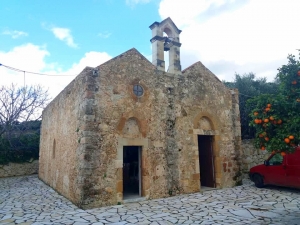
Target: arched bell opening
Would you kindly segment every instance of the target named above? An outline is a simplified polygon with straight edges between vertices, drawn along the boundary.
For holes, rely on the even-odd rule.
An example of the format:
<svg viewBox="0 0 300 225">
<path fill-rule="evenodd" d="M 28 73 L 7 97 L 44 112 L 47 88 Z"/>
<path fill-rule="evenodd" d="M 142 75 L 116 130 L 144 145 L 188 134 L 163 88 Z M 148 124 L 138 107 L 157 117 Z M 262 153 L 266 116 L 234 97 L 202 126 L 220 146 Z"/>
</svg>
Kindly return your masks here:
<svg viewBox="0 0 300 225">
<path fill-rule="evenodd" d="M 164 50 L 165 52 L 169 51 L 172 46 L 173 46 L 173 42 L 174 38 L 171 30 L 167 27 L 166 27 L 163 32 L 164 42 Z M 166 59 L 165 61 L 167 61 Z"/>
<path fill-rule="evenodd" d="M 170 44 L 168 40 L 169 40 L 169 35 L 165 32 L 163 32 L 164 42 L 164 57 L 165 65 L 165 69 L 168 73 L 169 63 L 169 56 Z"/>
<path fill-rule="evenodd" d="M 180 48 L 181 44 L 179 41 L 179 34 L 182 32 L 176 26 L 170 18 L 167 18 L 160 23 L 158 22 L 153 23 L 150 27 L 152 31 L 152 39 L 150 40 L 152 44 L 152 63 L 156 66 L 158 70 L 165 71 L 165 67 L 169 73 L 177 74 L 181 74 L 180 53 Z M 166 67 L 166 63 L 168 66 Z"/>
</svg>

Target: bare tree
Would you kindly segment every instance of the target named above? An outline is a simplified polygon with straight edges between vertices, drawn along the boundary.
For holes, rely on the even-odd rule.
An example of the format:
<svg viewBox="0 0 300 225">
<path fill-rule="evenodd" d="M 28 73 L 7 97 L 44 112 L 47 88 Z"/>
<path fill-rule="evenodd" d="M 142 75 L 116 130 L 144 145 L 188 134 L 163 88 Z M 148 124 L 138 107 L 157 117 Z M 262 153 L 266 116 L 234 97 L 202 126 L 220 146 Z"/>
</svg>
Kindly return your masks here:
<svg viewBox="0 0 300 225">
<path fill-rule="evenodd" d="M 48 103 L 49 99 L 48 95 L 48 91 L 43 89 L 40 85 L 20 88 L 13 84 L 10 86 L 4 86 L 0 87 L 0 139 L 6 138 L 4 139 L 9 142 L 10 147 L 13 147 L 11 142 L 12 138 L 16 138 L 17 135 L 22 134 L 26 129 L 26 124 L 29 124 L 30 121 L 37 121 L 41 119 L 41 115 L 42 111 Z"/>
</svg>

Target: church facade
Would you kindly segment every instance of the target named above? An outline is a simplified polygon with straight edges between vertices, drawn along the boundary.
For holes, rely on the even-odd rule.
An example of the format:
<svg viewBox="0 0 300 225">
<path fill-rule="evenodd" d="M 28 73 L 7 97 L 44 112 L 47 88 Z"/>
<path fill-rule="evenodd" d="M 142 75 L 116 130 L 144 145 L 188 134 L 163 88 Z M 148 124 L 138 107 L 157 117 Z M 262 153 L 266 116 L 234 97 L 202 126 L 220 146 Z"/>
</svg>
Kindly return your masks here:
<svg viewBox="0 0 300 225">
<path fill-rule="evenodd" d="M 153 59 L 151 63 L 135 49 L 131 49 L 95 68 L 87 67 L 49 104 L 43 112 L 41 135 L 39 169 L 39 178 L 81 208 L 90 208 L 118 204 L 135 199 L 152 199 L 187 193 L 199 192 L 202 187 L 214 187 L 218 188 L 231 187 L 240 182 L 241 141 L 238 96 L 238 91 L 227 89 L 220 80 L 199 61 L 182 71 L 180 61 L 180 31 L 169 17 L 161 22 L 156 22 L 151 25 Z M 169 68 L 165 71 L 164 51 L 169 52 Z"/>
</svg>

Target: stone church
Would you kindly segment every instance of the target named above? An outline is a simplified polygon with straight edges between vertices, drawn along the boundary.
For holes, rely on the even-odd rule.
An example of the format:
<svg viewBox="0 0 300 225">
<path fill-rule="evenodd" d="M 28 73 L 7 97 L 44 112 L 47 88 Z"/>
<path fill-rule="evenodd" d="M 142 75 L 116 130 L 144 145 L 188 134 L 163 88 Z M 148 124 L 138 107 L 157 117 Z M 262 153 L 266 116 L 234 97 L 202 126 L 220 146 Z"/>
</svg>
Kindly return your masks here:
<svg viewBox="0 0 300 225">
<path fill-rule="evenodd" d="M 185 69 L 181 70 L 180 55 L 181 44 L 179 37 L 181 32 L 169 17 L 161 22 L 155 22 L 149 27 L 152 31 L 152 63 L 134 48 L 127 51 L 95 68 L 87 67 L 43 110 L 40 150 L 39 178 L 82 209 L 119 204 L 128 201 L 159 198 L 180 194 L 198 192 L 204 187 L 218 188 L 231 187 L 240 182 L 240 147 L 241 141 L 238 96 L 237 90 L 230 90 L 209 70 L 201 62 L 197 62 Z M 166 71 L 164 56 L 168 52 L 169 65 Z"/>
</svg>

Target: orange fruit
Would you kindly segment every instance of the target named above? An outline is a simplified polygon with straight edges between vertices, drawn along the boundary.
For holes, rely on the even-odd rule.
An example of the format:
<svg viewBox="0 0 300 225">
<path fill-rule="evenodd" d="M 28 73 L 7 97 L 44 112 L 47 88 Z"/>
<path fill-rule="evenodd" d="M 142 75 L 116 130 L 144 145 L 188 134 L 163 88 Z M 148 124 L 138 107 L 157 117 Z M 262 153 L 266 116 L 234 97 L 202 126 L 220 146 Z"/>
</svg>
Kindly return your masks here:
<svg viewBox="0 0 300 225">
<path fill-rule="evenodd" d="M 264 119 L 264 122 L 267 123 L 269 122 L 269 119 L 265 118 L 267 119 Z"/>
<path fill-rule="evenodd" d="M 264 141 L 269 141 L 269 138 L 267 137 L 263 138 L 266 140 Z"/>
<path fill-rule="evenodd" d="M 277 124 L 282 124 L 282 120 L 280 118 L 277 122 Z"/>
<path fill-rule="evenodd" d="M 263 123 L 262 122 L 262 119 L 259 119 L 259 124 Z"/>
<path fill-rule="evenodd" d="M 266 110 L 265 111 L 267 112 L 271 109 L 268 107 L 264 109 Z"/>
<path fill-rule="evenodd" d="M 274 117 L 272 116 L 271 115 L 269 119 L 272 121 L 274 120 Z"/>
<path fill-rule="evenodd" d="M 291 140 L 295 139 L 294 138 L 293 134 L 292 136 L 291 134 L 288 138 Z"/>
<path fill-rule="evenodd" d="M 286 144 L 290 143 L 290 139 L 289 138 L 286 138 L 284 139 L 285 143 L 288 143 Z"/>
<path fill-rule="evenodd" d="M 259 121 L 259 119 L 255 119 L 254 122 L 255 124 L 259 124 L 260 119 Z"/>
<path fill-rule="evenodd" d="M 267 108 L 271 108 L 271 104 L 267 104 Z"/>
<path fill-rule="evenodd" d="M 264 136 L 261 132 L 261 134 L 259 134 L 259 137 L 262 138 Z"/>
<path fill-rule="evenodd" d="M 297 81 L 295 80 L 293 81 L 292 82 L 293 85 L 297 84 Z"/>
<path fill-rule="evenodd" d="M 265 147 L 263 146 L 262 145 L 261 150 L 265 150 Z"/>
<path fill-rule="evenodd" d="M 258 115 L 258 112 L 255 112 L 253 113 L 255 117 L 256 116 Z"/>
<path fill-rule="evenodd" d="M 287 154 L 285 152 L 281 152 L 281 156 L 285 156 Z"/>
</svg>

